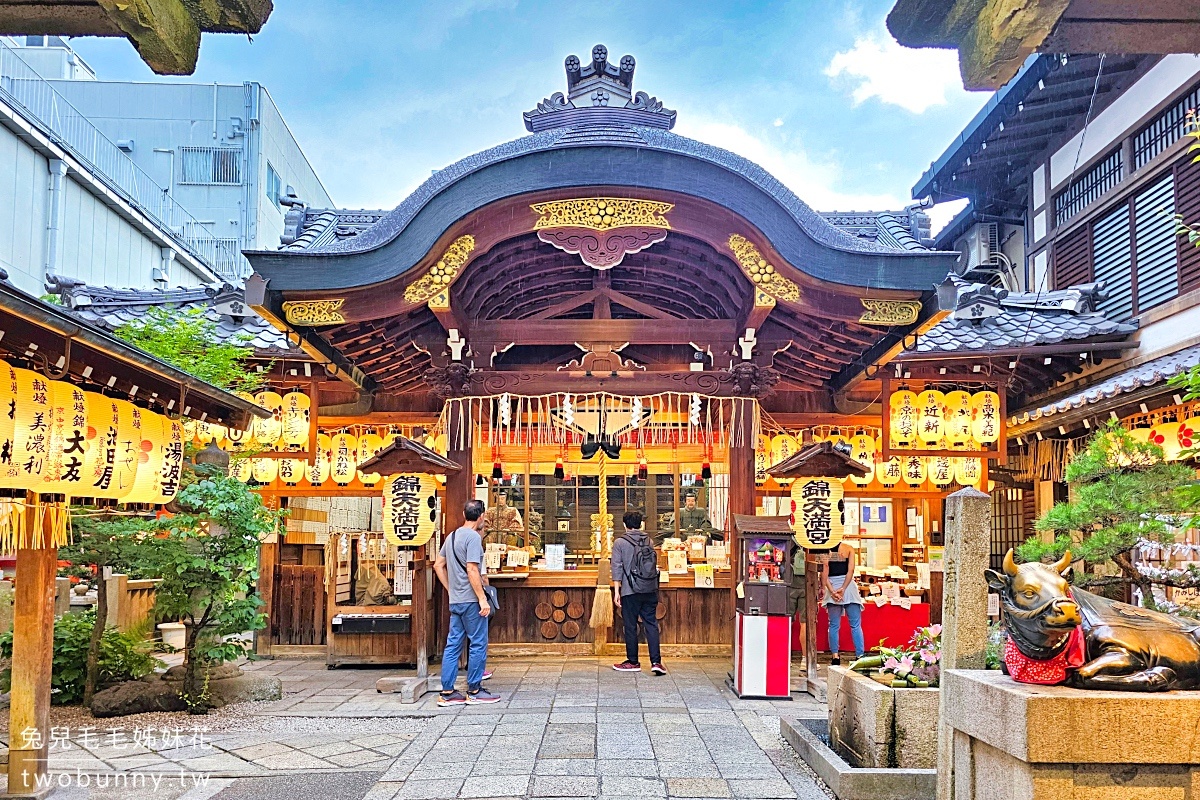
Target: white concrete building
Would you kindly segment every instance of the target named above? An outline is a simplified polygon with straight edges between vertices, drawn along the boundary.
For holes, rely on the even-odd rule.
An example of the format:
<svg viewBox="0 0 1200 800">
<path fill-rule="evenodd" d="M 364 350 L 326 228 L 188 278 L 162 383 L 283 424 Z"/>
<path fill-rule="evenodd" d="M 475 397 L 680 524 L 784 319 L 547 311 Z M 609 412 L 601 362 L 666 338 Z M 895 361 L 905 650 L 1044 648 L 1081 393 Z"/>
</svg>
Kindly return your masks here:
<svg viewBox="0 0 1200 800">
<path fill-rule="evenodd" d="M 39 294 L 47 272 L 93 284 L 126 287 L 192 286 L 220 281 L 238 283 L 250 271 L 240 251 L 277 246 L 289 192 L 303 201 L 327 206 L 331 201 L 266 90 L 260 84 L 218 85 L 97 81 L 94 71 L 63 41 L 55 37 L 24 37 L 20 40 L 0 38 L 0 267 L 22 288 Z"/>
</svg>

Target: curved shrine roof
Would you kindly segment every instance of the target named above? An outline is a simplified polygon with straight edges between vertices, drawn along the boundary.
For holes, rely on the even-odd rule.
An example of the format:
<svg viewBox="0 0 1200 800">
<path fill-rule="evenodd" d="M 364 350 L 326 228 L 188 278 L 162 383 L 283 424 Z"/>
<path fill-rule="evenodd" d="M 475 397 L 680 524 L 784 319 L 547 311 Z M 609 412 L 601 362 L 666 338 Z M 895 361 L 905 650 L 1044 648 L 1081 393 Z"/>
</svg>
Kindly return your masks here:
<svg viewBox="0 0 1200 800">
<path fill-rule="evenodd" d="M 951 270 L 957 254 L 928 251 L 891 221 L 878 221 L 883 236 L 859 236 L 837 228 L 762 167 L 734 153 L 670 132 L 675 116 L 655 99 L 632 91 L 633 59 L 625 56 L 618 67 L 607 62 L 607 51 L 598 45 L 591 65 L 580 67 L 577 57 L 567 58 L 569 98 L 557 92 L 525 115 L 531 134 L 472 155 L 436 172 L 390 213 L 295 210 L 302 218 L 289 220 L 284 250 L 246 252 L 256 271 L 271 282 L 272 291 L 340 289 L 373 284 L 396 277 L 415 267 L 455 223 L 495 202 L 532 193 L 593 187 L 615 187 L 632 192 L 648 190 L 703 199 L 729 210 L 758 230 L 790 265 L 819 280 L 861 287 L 929 292 Z M 356 217 L 339 237 L 337 224 L 303 241 L 303 218 L 310 213 Z"/>
</svg>

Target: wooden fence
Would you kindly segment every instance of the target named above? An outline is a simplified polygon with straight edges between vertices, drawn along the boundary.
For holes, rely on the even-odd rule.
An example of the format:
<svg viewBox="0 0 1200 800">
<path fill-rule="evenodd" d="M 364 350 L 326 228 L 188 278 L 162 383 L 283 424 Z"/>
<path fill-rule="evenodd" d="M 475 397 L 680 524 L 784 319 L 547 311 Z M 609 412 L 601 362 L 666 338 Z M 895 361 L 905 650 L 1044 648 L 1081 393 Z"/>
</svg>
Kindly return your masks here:
<svg viewBox="0 0 1200 800">
<path fill-rule="evenodd" d="M 272 645 L 326 645 L 326 617 L 325 566 L 277 565 L 275 569 L 275 580 L 270 617 Z"/>
<path fill-rule="evenodd" d="M 156 587 L 161 581 L 157 579 L 132 579 L 122 574 L 115 574 L 107 581 L 108 597 L 108 624 L 116 627 L 123 632 L 143 626 L 149 621 L 148 635 L 154 636 L 154 611 Z"/>
</svg>

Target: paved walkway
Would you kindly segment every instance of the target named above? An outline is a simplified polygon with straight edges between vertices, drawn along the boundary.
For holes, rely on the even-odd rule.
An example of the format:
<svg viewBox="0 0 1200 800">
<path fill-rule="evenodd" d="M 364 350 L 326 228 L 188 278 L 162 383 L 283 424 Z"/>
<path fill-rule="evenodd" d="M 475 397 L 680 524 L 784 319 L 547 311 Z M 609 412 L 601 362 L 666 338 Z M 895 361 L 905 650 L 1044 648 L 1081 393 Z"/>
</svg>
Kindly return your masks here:
<svg viewBox="0 0 1200 800">
<path fill-rule="evenodd" d="M 495 660 L 490 688 L 504 699 L 497 705 L 438 709 L 434 694 L 415 704 L 401 704 L 398 695 L 377 694 L 373 683 L 388 670 L 349 669 L 327 670 L 322 662 L 297 660 L 261 661 L 246 668 L 280 677 L 286 687 L 284 700 L 226 710 L 198 721 L 210 731 L 192 731 L 197 719 L 181 715 L 155 715 L 150 722 L 125 721 L 119 735 L 110 730 L 113 721 L 97 720 L 86 736 L 77 729 L 52 752 L 51 772 L 71 778 L 62 798 L 162 797 L 171 800 L 230 800 L 327 796 L 341 800 L 404 800 L 517 797 L 690 798 L 827 798 L 826 791 L 779 736 L 779 716 L 824 717 L 825 707 L 802 695 L 793 702 L 741 701 L 724 684 L 729 659 L 684 659 L 671 662 L 668 677 L 612 672 L 609 661 L 591 658 Z M 97 789 L 95 776 L 127 782 Z M 141 775 L 141 786 L 127 784 Z"/>
</svg>

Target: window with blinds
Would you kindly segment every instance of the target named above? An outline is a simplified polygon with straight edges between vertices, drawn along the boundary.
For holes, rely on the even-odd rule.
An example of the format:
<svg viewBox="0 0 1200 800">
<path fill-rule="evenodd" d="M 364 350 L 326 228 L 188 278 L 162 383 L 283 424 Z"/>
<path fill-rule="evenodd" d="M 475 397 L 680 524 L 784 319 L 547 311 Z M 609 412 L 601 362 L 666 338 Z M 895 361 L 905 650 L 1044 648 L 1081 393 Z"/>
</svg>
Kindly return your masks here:
<svg viewBox="0 0 1200 800">
<path fill-rule="evenodd" d="M 1122 177 L 1122 153 L 1119 146 L 1085 173 L 1075 179 L 1063 190 L 1054 196 L 1054 204 L 1056 225 L 1061 226 L 1077 215 L 1086 207 L 1120 182 Z"/>
<path fill-rule="evenodd" d="M 1134 169 L 1140 169 L 1156 157 L 1161 152 L 1176 142 L 1186 133 L 1188 113 L 1200 108 L 1200 86 L 1194 88 L 1178 101 L 1161 112 L 1134 136 L 1133 143 Z"/>
<path fill-rule="evenodd" d="M 1059 238 L 1053 247 L 1055 287 L 1060 289 L 1090 281 L 1105 281 L 1107 295 L 1098 308 L 1114 319 L 1127 319 L 1178 296 L 1181 285 L 1190 289 L 1190 278 L 1181 274 L 1179 241 L 1176 235 L 1174 216 L 1177 207 L 1190 207 L 1189 194 L 1180 195 L 1184 200 L 1177 203 L 1177 171 L 1185 168 L 1181 164 L 1132 197 L 1107 210 L 1092 221 Z M 1184 188 L 1200 182 L 1200 178 L 1183 180 L 1184 173 L 1178 173 Z M 1189 276 L 1193 262 L 1188 261 Z"/>
<path fill-rule="evenodd" d="M 1169 174 L 1146 190 L 1137 195 L 1132 204 L 1134 227 L 1137 301 L 1139 310 L 1145 310 L 1177 296 L 1179 282 L 1174 213 L 1174 176 Z"/>
<path fill-rule="evenodd" d="M 182 159 L 182 184 L 202 184 L 241 185 L 241 150 L 237 148 L 213 147 L 182 147 L 181 151 Z"/>
</svg>

